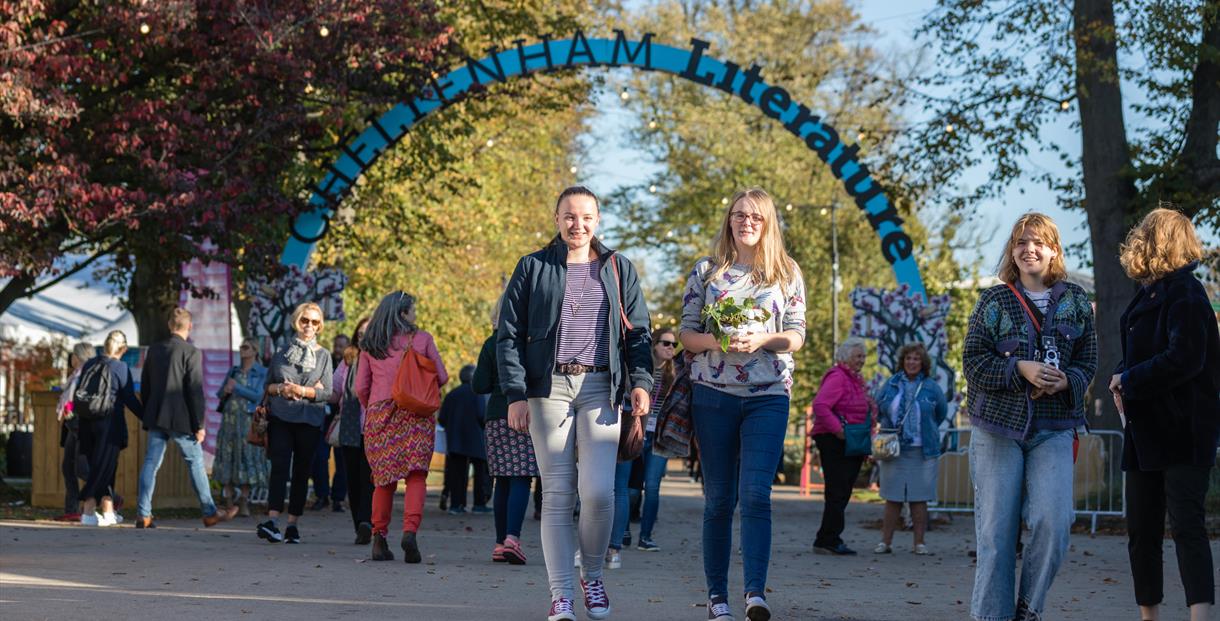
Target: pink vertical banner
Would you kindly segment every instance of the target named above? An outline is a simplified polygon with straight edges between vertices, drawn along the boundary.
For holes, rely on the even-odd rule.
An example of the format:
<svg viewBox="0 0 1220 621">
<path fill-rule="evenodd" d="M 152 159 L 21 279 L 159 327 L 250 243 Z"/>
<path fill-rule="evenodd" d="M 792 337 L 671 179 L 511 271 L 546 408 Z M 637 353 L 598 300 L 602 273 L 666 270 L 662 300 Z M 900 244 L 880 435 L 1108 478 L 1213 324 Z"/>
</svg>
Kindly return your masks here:
<svg viewBox="0 0 1220 621">
<path fill-rule="evenodd" d="M 204 445 L 205 461 L 209 470 L 215 453 L 216 439 L 222 416 L 217 410 L 219 399 L 216 394 L 222 387 L 233 362 L 230 306 L 231 298 L 230 275 L 229 266 L 219 261 L 204 263 L 196 259 L 182 265 L 183 275 L 195 289 L 209 289 L 216 294 L 211 298 L 196 298 L 191 296 L 189 291 L 183 291 L 179 303 L 191 312 L 193 325 L 191 341 L 202 353 L 204 391 L 207 411 L 205 421 L 206 437 Z"/>
</svg>

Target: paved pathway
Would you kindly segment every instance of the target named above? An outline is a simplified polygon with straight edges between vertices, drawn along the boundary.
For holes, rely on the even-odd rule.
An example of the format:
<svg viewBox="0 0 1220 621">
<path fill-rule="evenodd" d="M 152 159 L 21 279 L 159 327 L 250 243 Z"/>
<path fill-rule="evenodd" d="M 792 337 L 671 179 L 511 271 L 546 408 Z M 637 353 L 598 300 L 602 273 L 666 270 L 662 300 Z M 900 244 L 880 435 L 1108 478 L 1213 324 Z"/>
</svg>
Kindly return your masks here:
<svg viewBox="0 0 1220 621">
<path fill-rule="evenodd" d="M 196 520 L 167 521 L 151 532 L 128 527 L 94 529 L 48 522 L 0 522 L 0 619 L 64 619 L 97 616 L 104 619 L 326 619 L 345 618 L 479 620 L 545 619 L 548 597 L 536 522 L 527 517 L 525 539 L 529 565 L 518 567 L 490 563 L 492 520 L 487 516 L 450 516 L 440 513 L 430 495 L 420 539 L 426 562 L 420 565 L 366 562 L 368 548 L 354 546 L 347 514 L 309 512 L 302 521 L 303 545 L 270 545 L 254 537 L 254 519 L 243 519 L 205 531 Z M 930 559 L 909 554 L 910 533 L 896 535 L 896 554 L 880 557 L 869 553 L 879 534 L 861 523 L 880 519 L 880 505 L 851 505 L 847 541 L 863 553 L 854 559 L 811 555 L 809 545 L 821 514 L 821 502 L 799 498 L 792 488 L 782 488 L 775 496 L 775 540 L 768 592 L 777 620 L 928 620 L 967 619 L 972 577 L 973 521 L 965 516 L 929 534 L 929 544 L 939 553 Z M 706 619 L 699 536 L 702 505 L 698 486 L 667 478 L 657 536 L 662 552 L 625 551 L 623 569 L 608 572 L 607 582 L 616 620 Z M 1098 620 L 1136 619 L 1123 537 L 1075 535 L 1070 555 L 1051 593 L 1046 619 Z M 1184 618 L 1182 593 L 1170 544 L 1166 551 L 1168 619 Z M 741 590 L 741 562 L 736 557 L 731 574 L 730 590 Z M 392 535 L 390 543 L 399 558 L 398 535 Z M 1220 559 L 1220 544 L 1212 542 L 1214 553 Z"/>
</svg>

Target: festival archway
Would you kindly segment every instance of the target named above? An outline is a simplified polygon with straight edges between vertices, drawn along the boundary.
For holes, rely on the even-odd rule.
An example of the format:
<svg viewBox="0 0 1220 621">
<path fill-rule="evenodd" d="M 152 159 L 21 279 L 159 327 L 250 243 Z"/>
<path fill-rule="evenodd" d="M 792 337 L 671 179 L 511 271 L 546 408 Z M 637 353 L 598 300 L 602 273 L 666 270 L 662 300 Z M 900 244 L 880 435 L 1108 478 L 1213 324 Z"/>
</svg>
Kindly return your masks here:
<svg viewBox="0 0 1220 621">
<path fill-rule="evenodd" d="M 480 60 L 466 56 L 463 66 L 433 79 L 420 95 L 411 97 L 379 117 L 368 116 L 369 125 L 363 132 L 342 137 L 339 147 L 341 154 L 326 166 L 328 172 L 316 187 L 310 201 L 315 210 L 297 216 L 280 262 L 304 268 L 316 243 L 326 234 L 333 214 L 361 174 L 427 115 L 463 98 L 474 89 L 534 73 L 578 67 L 627 67 L 664 72 L 729 93 L 756 107 L 801 140 L 825 162 L 879 235 L 881 253 L 890 265 L 901 288 L 926 299 L 926 292 L 914 257 L 912 241 L 902 228 L 903 221 L 881 187 L 858 157 L 859 145 L 845 145 L 836 130 L 806 106 L 793 100 L 787 89 L 765 83 L 758 64 L 746 68 L 703 55 L 710 43 L 692 38 L 689 50 L 654 43 L 650 32 L 637 41 L 627 39 L 623 31 L 615 29 L 615 39 L 589 39 L 578 29 L 569 39 L 553 40 L 546 36 L 538 43 L 526 46 L 524 39 L 515 41 L 515 47 L 502 50 L 494 46 L 488 49 L 488 56 Z"/>
</svg>

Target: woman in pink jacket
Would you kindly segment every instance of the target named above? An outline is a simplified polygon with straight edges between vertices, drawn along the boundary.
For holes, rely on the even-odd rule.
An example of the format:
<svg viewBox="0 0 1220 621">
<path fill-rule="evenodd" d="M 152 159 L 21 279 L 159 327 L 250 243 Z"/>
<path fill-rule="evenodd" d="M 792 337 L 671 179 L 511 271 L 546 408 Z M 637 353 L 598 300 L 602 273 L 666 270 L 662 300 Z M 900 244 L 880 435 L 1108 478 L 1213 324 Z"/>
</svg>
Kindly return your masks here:
<svg viewBox="0 0 1220 621">
<path fill-rule="evenodd" d="M 847 456 L 843 423 L 856 424 L 873 420 L 875 408 L 859 373 L 866 359 L 865 341 L 854 337 L 843 342 L 835 352 L 835 364 L 823 377 L 813 404 L 815 419 L 811 434 L 817 446 L 824 475 L 824 510 L 822 522 L 813 545 L 814 552 L 819 554 L 856 555 L 855 551 L 847 547 L 841 536 L 845 526 L 844 513 L 851 496 L 851 490 L 864 460 L 864 456 Z"/>
<path fill-rule="evenodd" d="M 436 365 L 440 386 L 447 382 L 448 376 L 432 336 L 416 327 L 415 298 L 399 290 L 384 297 L 375 312 L 360 345 L 361 351 L 357 366 L 354 390 L 364 411 L 364 433 L 365 449 L 375 487 L 372 500 L 372 520 L 373 526 L 372 561 L 394 560 L 386 540 L 394 496 L 399 480 L 406 479 L 403 524 L 402 549 L 406 563 L 420 563 L 422 558 L 418 547 L 417 538 L 426 491 L 426 479 L 434 447 L 436 421 L 433 415 L 421 416 L 398 408 L 392 397 L 392 389 L 402 355 L 409 347 L 431 359 Z"/>
</svg>

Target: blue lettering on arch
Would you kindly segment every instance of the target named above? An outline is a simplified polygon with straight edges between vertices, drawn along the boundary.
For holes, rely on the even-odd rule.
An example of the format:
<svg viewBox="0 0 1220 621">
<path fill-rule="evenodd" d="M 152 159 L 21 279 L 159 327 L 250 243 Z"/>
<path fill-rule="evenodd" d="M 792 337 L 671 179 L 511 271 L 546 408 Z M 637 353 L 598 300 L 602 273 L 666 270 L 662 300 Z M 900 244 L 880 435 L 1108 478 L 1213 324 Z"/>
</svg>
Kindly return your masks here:
<svg viewBox="0 0 1220 621">
<path fill-rule="evenodd" d="M 519 39 L 509 49 L 487 48 L 488 56 L 478 60 L 467 56 L 460 67 L 442 76 L 434 76 L 420 95 L 410 97 L 381 116 L 368 118 L 369 126 L 357 136 L 345 136 L 339 145 L 340 155 L 327 166 L 327 173 L 315 187 L 309 203 L 314 209 L 296 216 L 280 262 L 304 267 L 317 241 L 325 235 L 333 212 L 350 191 L 356 179 L 422 119 L 465 96 L 472 89 L 530 74 L 577 66 L 625 66 L 671 74 L 735 95 L 779 122 L 829 166 L 878 235 L 882 255 L 892 267 L 898 283 L 907 285 L 912 292 L 926 297 L 926 292 L 913 252 L 913 242 L 901 227 L 903 220 L 865 164 L 858 159 L 858 146 L 844 144 L 837 131 L 783 88 L 767 84 L 758 65 L 742 68 L 704 55 L 710 43 L 694 38 L 687 50 L 653 42 L 651 32 L 638 41 L 628 40 L 623 32 L 616 30 L 614 39 L 588 39 L 578 30 L 571 39 L 553 40 L 546 38 L 529 46 Z"/>
</svg>

